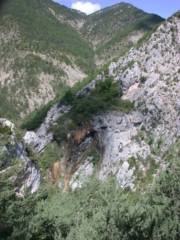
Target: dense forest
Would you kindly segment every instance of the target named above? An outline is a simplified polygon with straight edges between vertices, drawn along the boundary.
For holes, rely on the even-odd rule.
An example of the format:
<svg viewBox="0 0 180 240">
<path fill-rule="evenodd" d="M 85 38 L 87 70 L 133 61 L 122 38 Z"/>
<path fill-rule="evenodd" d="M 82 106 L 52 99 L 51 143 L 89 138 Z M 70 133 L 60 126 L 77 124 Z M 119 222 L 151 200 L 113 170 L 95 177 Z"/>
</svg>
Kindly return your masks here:
<svg viewBox="0 0 180 240">
<path fill-rule="evenodd" d="M 180 148 L 179 141 L 171 146 L 164 156 L 168 164 L 166 171 L 161 173 L 158 179 L 149 188 L 145 187 L 139 191 L 133 192 L 128 188 L 122 189 L 117 187 L 115 179 L 111 176 L 105 182 L 98 182 L 94 175 L 89 183 L 87 183 L 81 188 L 77 188 L 73 193 L 70 188 L 65 194 L 59 186 L 42 185 L 39 191 L 33 195 L 26 191 L 23 198 L 18 198 L 14 192 L 15 184 L 7 180 L 16 171 L 23 171 L 18 167 L 18 160 L 14 159 L 13 166 L 10 170 L 0 175 L 0 185 L 1 189 L 0 202 L 0 235 L 1 239 L 89 239 L 165 239 L 179 239 L 180 205 L 179 207 L 180 196 L 179 192 L 180 164 L 179 154 Z"/>
</svg>

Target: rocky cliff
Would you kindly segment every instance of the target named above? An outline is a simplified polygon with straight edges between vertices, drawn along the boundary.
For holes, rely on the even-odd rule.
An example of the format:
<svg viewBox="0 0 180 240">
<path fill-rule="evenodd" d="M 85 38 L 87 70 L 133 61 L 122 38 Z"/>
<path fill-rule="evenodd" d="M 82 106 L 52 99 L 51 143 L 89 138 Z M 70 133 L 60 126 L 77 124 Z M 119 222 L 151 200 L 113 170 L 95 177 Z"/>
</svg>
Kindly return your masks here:
<svg viewBox="0 0 180 240">
<path fill-rule="evenodd" d="M 128 99 L 135 102 L 135 107 L 142 112 L 144 116 L 144 120 L 147 130 L 154 131 L 158 134 L 162 134 L 166 139 L 165 143 L 169 145 L 171 141 L 175 140 L 179 135 L 179 127 L 180 129 L 179 120 L 179 92 L 180 68 L 179 70 L 180 56 L 179 50 L 180 42 L 180 19 L 174 16 L 170 21 L 166 22 L 160 26 L 157 30 L 151 37 L 148 42 L 144 44 L 138 49 L 133 48 L 123 57 L 119 59 L 116 63 L 112 63 L 109 69 L 111 75 L 113 75 L 116 80 L 120 80 L 124 94 L 123 99 Z"/>
<path fill-rule="evenodd" d="M 117 111 L 113 112 L 109 112 L 96 116 L 89 122 L 93 133 L 93 139 L 96 143 L 96 148 L 101 152 L 101 158 L 97 173 L 98 178 L 102 180 L 109 175 L 116 175 L 118 181 L 122 187 L 129 185 L 132 189 L 136 189 L 139 184 L 156 175 L 165 167 L 165 162 L 162 157 L 162 153 L 178 138 L 180 129 L 179 112 L 179 87 L 180 75 L 179 65 L 180 57 L 179 53 L 180 35 L 180 18 L 174 17 L 168 21 L 161 25 L 148 41 L 139 48 L 132 48 L 127 54 L 111 64 L 109 68 L 109 73 L 116 81 L 120 81 L 123 92 L 123 99 L 134 101 L 136 110 L 129 113 L 125 113 Z M 90 90 L 94 88 L 96 82 L 103 78 L 103 73 L 81 90 L 78 94 L 86 93 L 87 87 Z M 83 175 L 86 174 L 85 167 Z"/>
<path fill-rule="evenodd" d="M 166 168 L 166 162 L 163 155 L 173 142 L 177 140 L 180 134 L 179 104 L 180 60 L 179 48 L 180 44 L 180 19 L 175 16 L 162 24 L 146 43 L 139 47 L 133 48 L 123 56 L 109 66 L 109 76 L 113 76 L 114 80 L 120 83 L 123 93 L 123 100 L 128 100 L 135 103 L 135 109 L 129 112 L 125 112 L 118 110 L 109 110 L 103 113 L 96 114 L 92 115 L 90 119 L 77 124 L 73 133 L 67 135 L 67 141 L 60 146 L 60 155 L 59 159 L 54 159 L 45 178 L 52 183 L 57 183 L 66 190 L 70 184 L 73 189 L 80 187 L 88 181 L 94 173 L 99 180 L 103 180 L 110 176 L 115 176 L 117 180 L 117 184 L 123 188 L 128 186 L 134 191 L 141 187 L 148 186 L 159 173 L 161 171 Z M 38 154 L 44 151 L 53 140 L 52 126 L 56 126 L 59 118 L 70 112 L 72 106 L 58 103 L 50 109 L 44 122 L 36 132 L 27 132 L 24 137 L 24 141 L 30 145 L 34 150 Z M 76 95 L 80 97 L 87 97 L 96 86 L 99 81 L 104 81 L 105 77 L 105 73 L 101 72 L 94 80 L 79 91 Z M 71 119 L 66 119 L 66 121 L 70 123 Z"/>
<path fill-rule="evenodd" d="M 15 127 L 16 126 L 9 121 L 5 119 L 0 119 L 0 125 L 1 129 L 0 134 L 0 169 L 1 167 L 0 175 L 6 172 L 8 173 L 10 171 L 16 167 L 16 171 L 13 170 L 12 174 L 9 174 L 12 176 L 9 176 L 9 180 L 14 182 L 17 186 L 15 189 L 16 194 L 21 197 L 22 197 L 24 193 L 24 189 L 27 188 L 29 189 L 31 193 L 35 193 L 39 188 L 40 184 L 40 171 L 39 167 L 36 167 L 34 163 L 30 161 L 29 157 L 28 157 L 26 145 L 24 141 L 22 142 L 23 141 L 18 142 L 17 139 L 16 133 L 14 129 Z M 3 130 L 6 129 L 6 132 Z M 8 135 L 7 133 L 8 130 Z"/>
</svg>

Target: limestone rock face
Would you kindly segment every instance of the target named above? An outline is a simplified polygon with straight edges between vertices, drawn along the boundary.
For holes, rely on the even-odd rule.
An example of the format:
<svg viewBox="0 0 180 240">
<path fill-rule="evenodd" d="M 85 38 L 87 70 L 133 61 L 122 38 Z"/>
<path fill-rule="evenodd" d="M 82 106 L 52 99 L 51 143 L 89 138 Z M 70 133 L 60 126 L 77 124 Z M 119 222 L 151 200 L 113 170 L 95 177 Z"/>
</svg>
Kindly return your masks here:
<svg viewBox="0 0 180 240">
<path fill-rule="evenodd" d="M 27 143 L 37 152 L 35 153 L 39 153 L 44 150 L 45 147 L 51 142 L 53 138 L 53 134 L 50 132 L 51 133 L 47 133 L 48 128 L 49 130 L 50 124 L 56 124 L 55 121 L 63 114 L 67 112 L 68 112 L 71 107 L 62 105 L 63 106 L 58 107 L 58 103 L 56 103 L 56 104 L 52 106 L 50 110 L 48 112 L 44 122 L 37 131 L 36 133 L 32 131 L 28 132 L 30 131 L 26 132 L 26 133 L 23 139 L 24 139 L 25 143 Z"/>
<path fill-rule="evenodd" d="M 95 89 L 95 87 L 96 83 L 100 80 L 104 78 L 103 77 L 104 74 L 101 75 L 100 73 L 99 75 L 96 75 L 98 76 L 94 79 L 88 84 L 81 89 L 77 92 L 76 96 L 83 95 L 89 96 L 88 95 L 90 94 L 91 90 Z"/>
<path fill-rule="evenodd" d="M 119 58 L 117 62 L 112 62 L 109 68 L 109 75 L 114 77 L 115 81 L 120 81 L 123 92 L 123 99 L 133 101 L 137 110 L 127 114 L 120 112 L 110 112 L 94 117 L 91 122 L 91 127 L 95 132 L 95 138 L 101 153 L 100 169 L 97 176 L 101 180 L 105 179 L 108 175 L 112 175 L 116 174 L 118 182 L 122 187 L 129 186 L 135 190 L 134 181 L 134 173 L 135 169 L 131 167 L 128 162 L 129 158 L 133 157 L 137 160 L 139 157 L 143 159 L 152 154 L 152 150 L 154 146 L 150 146 L 147 141 L 134 139 L 143 125 L 148 134 L 154 134 L 155 139 L 162 138 L 164 142 L 161 152 L 164 152 L 180 135 L 180 101 L 180 56 L 179 52 L 180 38 L 180 19 L 173 17 L 171 20 L 166 22 L 159 27 L 156 32 L 152 34 L 151 38 L 139 48 L 133 48 L 124 56 Z M 99 78 L 98 77 L 89 84 L 77 93 L 85 94 L 94 87 Z M 145 172 L 146 168 L 142 163 L 138 163 L 140 168 Z M 164 169 L 165 164 L 163 162 L 159 167 Z M 158 157 L 154 155 L 153 156 L 158 162 Z"/>
<path fill-rule="evenodd" d="M 117 178 L 119 183 L 122 188 L 127 187 L 125 186 L 130 186 L 132 190 L 133 188 L 134 190 L 134 184 L 132 183 L 135 178 L 133 175 L 134 167 L 133 169 L 129 169 L 129 163 L 126 161 L 124 161 L 122 165 L 119 169 L 117 174 Z"/>
<path fill-rule="evenodd" d="M 2 128 L 3 127 L 7 126 L 10 127 L 12 132 L 13 132 L 15 125 L 8 120 L 4 118 L 0 118 L 0 123 L 2 124 Z"/>
<path fill-rule="evenodd" d="M 74 189 L 82 186 L 93 172 L 94 167 L 90 159 L 87 158 L 88 151 L 93 147 L 97 148 L 101 155 L 97 175 L 98 180 L 103 180 L 111 175 L 116 175 L 117 183 L 122 187 L 128 186 L 134 190 L 136 189 L 135 182 L 135 173 L 139 168 L 145 176 L 150 164 L 145 165 L 143 161 L 149 156 L 153 157 L 155 161 L 160 163 L 157 173 L 165 168 L 165 163 L 160 158 L 154 149 L 157 147 L 157 139 L 161 139 L 164 144 L 159 150 L 161 153 L 165 152 L 172 142 L 176 140 L 180 135 L 180 56 L 179 52 L 180 40 L 180 19 L 173 17 L 170 21 L 166 22 L 159 27 L 156 32 L 152 34 L 151 38 L 139 48 L 133 48 L 127 53 L 109 66 L 109 76 L 113 76 L 116 81 L 120 81 L 124 99 L 135 103 L 135 110 L 128 113 L 117 111 L 111 111 L 94 116 L 88 123 L 83 122 L 76 127 L 76 132 L 74 140 L 70 139 L 64 148 L 66 152 L 60 162 L 60 166 L 61 173 L 64 172 L 65 189 L 70 185 Z M 58 106 L 56 103 L 50 110 L 44 122 L 36 133 L 28 132 L 23 139 L 32 146 L 38 154 L 43 150 L 52 139 L 52 133 L 47 133 L 50 123 L 54 125 L 57 118 L 70 110 L 71 106 Z M 77 95 L 83 95 L 88 96 L 95 87 L 97 81 L 105 79 L 105 74 L 102 72 L 90 83 L 78 91 Z M 147 136 L 137 138 L 138 134 L 143 128 Z M 155 141 L 150 143 L 145 137 L 154 136 Z M 69 166 L 69 171 L 65 174 Z M 134 167 L 131 161 L 133 161 Z"/>
<path fill-rule="evenodd" d="M 24 186 L 28 186 L 27 187 L 31 192 L 32 194 L 36 192 L 39 189 L 40 185 L 40 169 L 35 167 L 35 166 L 31 161 L 30 163 L 29 158 L 25 157 L 22 157 L 22 161 L 23 160 L 25 164 L 24 175 L 24 183 L 21 188 L 18 189 L 18 192 L 22 194 L 23 194 Z"/>
<path fill-rule="evenodd" d="M 27 156 L 25 143 L 18 143 L 16 142 L 12 147 L 8 149 L 9 153 L 9 154 L 6 160 L 10 161 L 11 159 L 11 157 L 17 157 L 21 159 L 23 164 L 24 164 L 24 170 L 22 174 L 21 180 L 19 182 L 19 186 L 16 191 L 19 194 L 23 196 L 25 186 L 26 187 L 32 192 L 30 193 L 34 193 L 39 189 L 40 185 L 40 169 L 33 164 L 29 159 Z"/>
<path fill-rule="evenodd" d="M 180 131 L 179 113 L 180 85 L 180 56 L 179 52 L 180 36 L 180 18 L 173 17 L 171 21 L 166 22 L 159 27 L 155 33 L 153 33 L 150 39 L 138 49 L 132 48 L 126 55 L 122 57 L 116 62 L 111 63 L 109 70 L 109 74 L 113 76 L 116 80 L 120 80 L 123 92 L 123 98 L 135 102 L 136 108 L 144 114 L 144 122 L 149 131 L 155 131 L 158 135 L 162 134 L 166 139 L 165 144 L 170 145 L 172 141 L 176 139 L 177 135 Z M 152 127 L 152 123 L 154 123 L 154 127 Z"/>
<path fill-rule="evenodd" d="M 93 163 L 91 163 L 91 158 L 88 158 L 84 161 L 86 162 L 79 167 L 79 168 L 72 177 L 72 178 L 69 184 L 71 186 L 72 190 L 74 190 L 78 187 L 82 187 L 82 185 L 85 185 L 89 180 L 90 182 L 90 178 L 92 175 L 94 170 Z"/>
<path fill-rule="evenodd" d="M 150 146 L 143 141 L 137 143 L 137 142 L 133 140 L 133 136 L 137 135 L 139 126 L 143 123 L 144 118 L 142 114 L 138 111 L 134 111 L 129 114 L 126 114 L 122 112 L 110 112 L 103 115 L 94 117 L 91 122 L 92 126 L 96 132 L 96 140 L 97 138 L 99 148 L 103 151 L 100 168 L 98 175 L 99 179 L 103 180 L 110 175 L 114 175 L 118 172 L 117 178 L 122 177 L 121 171 L 125 172 L 124 171 L 124 167 L 119 167 L 124 164 L 128 158 L 133 157 L 131 156 L 137 157 L 137 153 L 144 158 L 150 153 Z M 99 119 L 101 119 L 100 124 Z"/>
<path fill-rule="evenodd" d="M 16 142 L 14 141 L 15 137 L 15 134 L 14 129 L 15 125 L 9 121 L 5 119 L 0 119 L 0 123 L 1 122 L 3 127 L 6 126 L 10 127 L 12 131 L 11 136 L 13 140 L 10 144 L 11 145 L 2 147 L 2 148 L 1 152 L 6 151 L 7 155 L 5 159 L 2 164 L 3 168 L 5 169 L 0 172 L 8 171 L 11 167 L 9 167 L 12 158 L 18 158 L 22 160 L 22 163 L 24 167 L 24 169 L 20 175 L 14 176 L 10 179 L 15 182 L 18 178 L 18 189 L 17 187 L 16 192 L 19 196 L 23 196 L 24 192 L 24 188 L 26 187 L 32 192 L 30 193 L 34 193 L 39 189 L 40 185 L 40 169 L 35 167 L 35 165 L 31 162 L 27 156 L 26 147 L 26 146 L 25 142 Z"/>
</svg>

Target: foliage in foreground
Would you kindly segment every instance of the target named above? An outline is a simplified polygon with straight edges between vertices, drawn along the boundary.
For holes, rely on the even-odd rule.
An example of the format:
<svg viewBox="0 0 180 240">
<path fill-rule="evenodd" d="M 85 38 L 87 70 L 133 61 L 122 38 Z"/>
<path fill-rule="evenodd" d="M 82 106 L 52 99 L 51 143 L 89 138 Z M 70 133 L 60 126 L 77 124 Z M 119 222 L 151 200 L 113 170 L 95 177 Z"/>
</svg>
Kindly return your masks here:
<svg viewBox="0 0 180 240">
<path fill-rule="evenodd" d="M 26 193 L 24 198 L 17 198 L 14 193 L 13 187 L 13 183 L 8 181 L 8 171 L 4 174 L 0 173 L 0 185 L 1 189 L 0 202 L 0 233 L 1 239 L 53 239 L 57 240 L 62 239 L 103 239 L 120 239 L 124 240 L 133 239 L 179 239 L 180 225 L 180 184 L 179 180 L 180 176 L 180 148 L 179 144 L 171 147 L 164 157 L 164 158 L 169 165 L 150 190 L 145 190 L 144 194 L 139 192 L 133 193 L 121 190 L 120 188 L 116 188 L 117 184 L 114 178 L 110 177 L 107 181 L 99 182 L 95 177 L 85 186 L 81 189 L 77 189 L 73 192 L 69 189 L 66 193 L 62 193 L 61 189 L 55 187 L 43 188 L 33 195 Z"/>
</svg>

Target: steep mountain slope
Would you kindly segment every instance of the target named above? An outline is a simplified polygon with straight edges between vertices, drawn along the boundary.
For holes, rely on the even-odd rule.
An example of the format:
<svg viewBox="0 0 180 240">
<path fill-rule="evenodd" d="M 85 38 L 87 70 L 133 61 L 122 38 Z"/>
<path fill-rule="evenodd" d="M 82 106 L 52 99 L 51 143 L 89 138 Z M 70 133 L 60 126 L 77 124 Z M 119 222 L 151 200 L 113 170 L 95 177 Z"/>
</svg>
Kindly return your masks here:
<svg viewBox="0 0 180 240">
<path fill-rule="evenodd" d="M 153 130 L 154 127 L 156 133 L 163 134 L 166 138 L 165 142 L 172 141 L 174 137 L 178 136 L 179 128 L 178 117 L 179 113 L 178 109 L 179 99 L 179 86 L 180 74 L 179 65 L 180 57 L 179 52 L 180 34 L 179 36 L 180 28 L 180 18 L 174 17 L 159 27 L 149 40 L 148 42 L 138 49 L 131 49 L 129 53 L 122 58 L 119 59 L 117 63 L 112 63 L 109 70 L 115 79 L 120 79 L 124 94 L 123 99 L 128 99 L 135 102 L 135 106 L 143 112 L 146 117 L 146 124 L 147 128 Z"/>
<path fill-rule="evenodd" d="M 95 13 L 90 15 L 87 19 L 81 30 L 81 32 L 84 38 L 85 38 L 92 44 L 95 49 L 101 46 L 110 40 L 119 32 L 124 30 L 128 26 L 133 24 L 140 19 L 146 16 L 148 16 L 148 14 L 140 10 L 129 4 L 125 3 L 120 3 L 104 9 L 103 9 Z"/>
<path fill-rule="evenodd" d="M 146 32 L 154 27 L 156 27 L 156 23 L 157 24 L 163 21 L 162 20 L 159 16 L 155 15 L 151 15 L 145 16 L 139 19 L 127 27 L 123 30 L 118 32 L 115 36 L 111 37 L 113 38 L 107 42 L 96 50 L 96 65 L 100 64 L 100 65 L 106 61 L 103 59 L 109 60 L 113 60 L 111 59 L 115 58 L 130 49 L 133 45 L 137 43 L 138 41 L 145 33 Z"/>
<path fill-rule="evenodd" d="M 148 14 L 130 4 L 124 3 L 123 2 L 101 10 L 89 16 L 81 29 L 81 33 L 84 39 L 88 41 L 93 47 L 95 51 L 96 55 L 96 64 L 101 65 L 119 55 L 129 47 L 136 43 L 139 38 L 147 31 L 151 29 L 156 24 L 163 20 L 160 16 Z"/>
<path fill-rule="evenodd" d="M 179 68 L 180 20 L 177 16 L 173 18 L 161 25 L 148 41 L 139 48 L 133 48 L 125 55 L 109 65 L 109 73 L 102 72 L 90 83 L 82 89 L 74 96 L 68 92 L 62 102 L 53 106 L 49 112 L 46 119 L 36 133 L 27 133 L 24 139 L 28 143 L 39 153 L 47 144 L 53 140 L 57 141 L 60 146 L 61 161 L 59 165 L 61 176 L 64 176 L 64 190 L 70 184 L 77 187 L 76 177 L 72 177 L 80 166 L 79 174 L 76 173 L 77 179 L 81 179 L 79 185 L 83 183 L 84 175 L 91 173 L 93 168 L 91 159 L 95 158 L 95 165 L 98 164 L 97 176 L 101 181 L 110 175 L 115 175 L 119 183 L 122 187 L 129 186 L 134 190 L 153 181 L 153 174 L 158 174 L 167 164 L 166 160 L 163 156 L 173 142 L 177 141 L 180 129 L 179 112 Z M 121 100 L 118 98 L 122 95 L 120 91 L 122 87 L 123 95 Z M 60 145 L 65 141 L 65 145 Z M 87 168 L 92 169 L 87 171 Z M 68 103 L 72 105 L 65 105 Z"/>
<path fill-rule="evenodd" d="M 84 14 L 79 12 L 73 11 L 50 0 L 31 1 L 13 0 L 4 1 L 0 11 L 0 81 L 1 83 L 0 96 L 1 105 L 0 110 L 0 116 L 18 120 L 20 116 L 22 118 L 32 111 L 47 103 L 58 95 L 59 97 L 70 86 L 74 85 L 74 83 L 81 80 L 96 69 L 95 62 L 101 65 L 106 62 L 114 56 L 116 56 L 126 49 L 125 45 L 131 46 L 128 39 L 132 38 L 136 41 L 144 32 L 148 30 L 156 23 L 163 19 L 159 17 L 149 15 L 127 4 L 120 4 L 104 10 L 90 16 Z M 100 62 L 96 61 L 92 44 L 92 38 L 98 40 L 103 39 L 101 44 L 98 44 L 96 59 L 103 57 Z M 110 54 L 108 48 L 114 44 L 115 47 L 114 53 Z M 105 27 L 107 25 L 111 31 L 109 35 L 106 34 Z M 108 53 L 109 58 L 104 55 L 104 51 Z M 147 19 L 145 26 L 141 24 Z M 115 48 L 120 45 L 119 51 Z M 101 29 L 98 33 L 96 28 Z M 135 34 L 138 30 L 140 34 Z M 131 26 L 132 22 L 136 25 Z"/>
<path fill-rule="evenodd" d="M 70 9 L 62 5 L 60 5 L 51 1 L 47 1 L 46 3 L 48 7 L 48 8 L 55 17 L 62 23 L 63 23 L 67 24 L 71 26 L 79 32 L 79 31 L 83 26 L 84 24 L 87 20 L 88 16 L 84 13 L 81 12 L 74 9 Z"/>
<path fill-rule="evenodd" d="M 86 76 L 86 73 L 91 72 L 94 68 L 93 57 L 93 51 L 87 43 L 81 39 L 77 32 L 70 26 L 66 24 L 61 24 L 53 15 L 47 5 L 52 1 L 23 1 L 19 0 L 11 1 L 6 1 L 0 13 L 1 43 L 1 99 L 1 117 L 5 111 L 9 111 L 5 115 L 11 117 L 15 115 L 19 117 L 18 113 L 27 114 L 29 110 L 33 110 L 36 107 L 48 102 L 55 97 L 57 93 L 60 94 L 63 92 L 67 85 L 72 85 L 77 81 Z M 72 12 L 66 8 L 67 12 Z"/>
<path fill-rule="evenodd" d="M 152 29 L 154 25 L 163 21 L 164 19 L 154 14 L 148 14 L 130 4 L 124 3 L 122 2 L 94 13 L 88 16 L 81 14 L 77 15 L 72 9 L 71 14 L 67 14 L 65 10 L 61 8 L 53 5 L 49 8 L 55 17 L 62 23 L 66 23 L 70 25 L 78 31 L 81 37 L 85 40 L 92 46 L 95 51 L 96 55 L 96 65 L 98 66 L 103 64 L 107 62 L 113 58 L 118 56 L 123 51 L 124 51 L 134 44 L 147 31 Z"/>
<path fill-rule="evenodd" d="M 157 31 L 152 34 L 150 38 L 139 47 L 133 48 L 115 62 L 111 63 L 108 70 L 101 72 L 90 82 L 77 92 L 74 88 L 67 91 L 61 101 L 52 106 L 43 122 L 36 132 L 26 132 L 22 142 L 22 134 L 8 121 L 0 118 L 0 184 L 1 190 L 0 201 L 1 205 L 0 226 L 0 231 L 2 238 L 10 237 L 35 239 L 80 239 L 179 239 L 180 226 L 179 185 L 180 170 L 180 121 L 179 113 L 180 105 L 179 101 L 180 95 L 180 57 L 179 53 L 180 41 L 180 11 L 178 13 L 158 27 Z M 24 192 L 25 185 L 33 192 L 38 191 L 33 195 Z M 37 190 L 41 176 L 41 189 Z M 21 158 L 13 159 L 14 155 Z M 18 198 L 24 194 L 24 198 Z"/>
</svg>

